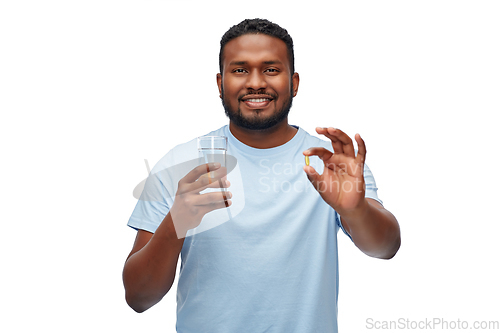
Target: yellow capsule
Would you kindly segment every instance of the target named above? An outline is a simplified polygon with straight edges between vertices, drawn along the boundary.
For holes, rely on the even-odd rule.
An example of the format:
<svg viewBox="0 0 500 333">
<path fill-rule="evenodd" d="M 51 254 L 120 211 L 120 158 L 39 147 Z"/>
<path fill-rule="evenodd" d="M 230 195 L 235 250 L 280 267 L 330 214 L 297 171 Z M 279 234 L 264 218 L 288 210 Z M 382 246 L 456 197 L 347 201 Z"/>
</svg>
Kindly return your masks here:
<svg viewBox="0 0 500 333">
<path fill-rule="evenodd" d="M 308 167 L 310 163 L 309 159 L 309 156 L 306 155 L 305 158 L 305 162 Z"/>
</svg>

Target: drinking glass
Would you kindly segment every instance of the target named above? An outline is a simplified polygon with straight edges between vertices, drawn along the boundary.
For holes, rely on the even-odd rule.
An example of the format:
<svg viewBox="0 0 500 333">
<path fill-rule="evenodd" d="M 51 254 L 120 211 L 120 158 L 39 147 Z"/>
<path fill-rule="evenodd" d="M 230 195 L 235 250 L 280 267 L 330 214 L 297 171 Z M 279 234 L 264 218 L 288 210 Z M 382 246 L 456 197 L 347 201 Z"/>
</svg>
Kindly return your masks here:
<svg viewBox="0 0 500 333">
<path fill-rule="evenodd" d="M 213 163 L 217 162 L 221 164 L 222 167 L 226 167 L 227 137 L 223 136 L 203 136 L 197 138 L 197 143 L 199 155 L 202 163 Z M 226 201 L 225 191 L 222 185 L 222 181 L 219 180 L 220 189 L 216 190 L 222 190 L 225 199 Z M 213 179 L 213 172 L 209 172 L 209 176 Z"/>
</svg>

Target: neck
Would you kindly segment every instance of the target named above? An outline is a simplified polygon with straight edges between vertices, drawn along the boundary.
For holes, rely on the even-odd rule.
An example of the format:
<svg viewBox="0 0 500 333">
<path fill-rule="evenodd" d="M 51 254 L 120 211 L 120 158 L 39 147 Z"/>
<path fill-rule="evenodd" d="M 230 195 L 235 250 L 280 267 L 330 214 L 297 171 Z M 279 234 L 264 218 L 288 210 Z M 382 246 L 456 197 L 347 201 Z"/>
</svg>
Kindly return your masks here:
<svg viewBox="0 0 500 333">
<path fill-rule="evenodd" d="M 238 126 L 231 122 L 230 121 L 229 128 L 234 137 L 243 143 L 251 147 L 261 149 L 266 149 L 276 147 L 284 144 L 291 140 L 295 135 L 298 129 L 288 124 L 287 119 L 284 120 L 284 121 L 271 128 L 264 130 L 249 130 Z"/>
</svg>

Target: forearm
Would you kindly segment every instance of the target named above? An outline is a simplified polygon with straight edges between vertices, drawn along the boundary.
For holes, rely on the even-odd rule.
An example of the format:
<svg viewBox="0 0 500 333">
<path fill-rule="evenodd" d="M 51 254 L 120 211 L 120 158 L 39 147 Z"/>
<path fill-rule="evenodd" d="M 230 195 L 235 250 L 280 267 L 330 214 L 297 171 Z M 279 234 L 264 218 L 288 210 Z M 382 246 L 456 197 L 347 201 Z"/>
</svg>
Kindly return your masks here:
<svg viewBox="0 0 500 333">
<path fill-rule="evenodd" d="M 142 312 L 159 302 L 170 289 L 175 278 L 177 263 L 184 239 L 179 239 L 175 231 L 170 214 L 168 214 L 158 228 L 155 233 L 146 245 L 142 249 L 132 254 L 127 260 L 123 272 L 123 278 L 126 294 L 127 303 L 137 312 Z"/>
<path fill-rule="evenodd" d="M 390 259 L 397 253 L 401 242 L 399 225 L 395 217 L 380 204 L 370 199 L 365 199 L 360 208 L 352 212 L 347 212 L 341 215 L 341 220 L 344 227 L 351 237 L 356 246 L 363 252 L 370 256 L 383 259 Z"/>
</svg>

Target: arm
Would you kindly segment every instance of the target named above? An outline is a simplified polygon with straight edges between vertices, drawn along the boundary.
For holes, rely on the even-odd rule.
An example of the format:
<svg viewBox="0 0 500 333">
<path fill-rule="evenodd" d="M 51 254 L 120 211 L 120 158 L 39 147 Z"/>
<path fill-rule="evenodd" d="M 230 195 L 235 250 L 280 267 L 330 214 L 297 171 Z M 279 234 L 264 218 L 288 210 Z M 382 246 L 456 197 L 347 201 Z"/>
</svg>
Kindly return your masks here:
<svg viewBox="0 0 500 333">
<path fill-rule="evenodd" d="M 184 238 L 179 239 L 176 234 L 170 213 L 169 212 L 154 234 L 143 230 L 138 230 L 135 242 L 133 248 L 126 261 L 123 271 L 123 281 L 126 293 L 125 297 L 129 306 L 137 312 L 142 312 L 159 302 L 170 289 L 175 278 L 177 263 L 183 244 Z"/>
<path fill-rule="evenodd" d="M 367 255 L 379 258 L 390 259 L 395 255 L 399 248 L 401 242 L 399 225 L 395 217 L 379 203 L 372 199 L 365 198 L 364 165 L 366 154 L 366 147 L 359 134 L 355 136 L 358 144 L 358 152 L 356 156 L 352 140 L 340 130 L 332 128 L 317 128 L 317 133 L 324 135 L 331 140 L 334 153 L 324 148 L 319 147 L 311 148 L 305 151 L 303 155 L 310 156 L 315 155 L 322 159 L 325 165 L 324 171 L 321 176 L 310 166 L 304 166 L 304 170 L 312 183 L 326 202 L 340 214 L 342 224 L 351 237 L 356 246 Z"/>
<path fill-rule="evenodd" d="M 375 200 L 366 198 L 362 208 L 352 213 L 341 216 L 341 221 L 344 228 L 348 233 L 357 247 L 363 252 L 370 256 L 382 259 L 391 259 L 397 252 L 401 243 L 399 225 L 395 217 L 378 202 Z"/>
<path fill-rule="evenodd" d="M 204 189 L 222 186 L 229 187 L 229 182 L 218 182 L 225 176 L 226 168 L 220 168 L 220 164 L 212 164 L 198 166 L 189 173 L 180 181 L 174 202 L 169 212 L 156 230 L 154 234 L 143 230 L 138 231 L 134 245 L 125 263 L 123 271 L 123 279 L 126 295 L 126 300 L 130 307 L 137 312 L 143 312 L 159 302 L 170 289 L 174 281 L 179 255 L 181 251 L 187 231 L 199 225 L 204 215 L 213 210 L 229 206 L 232 202 L 226 199 L 231 197 L 231 193 L 227 191 L 226 198 L 220 193 L 210 193 L 200 194 Z M 211 179 L 206 172 L 216 170 Z"/>
</svg>

